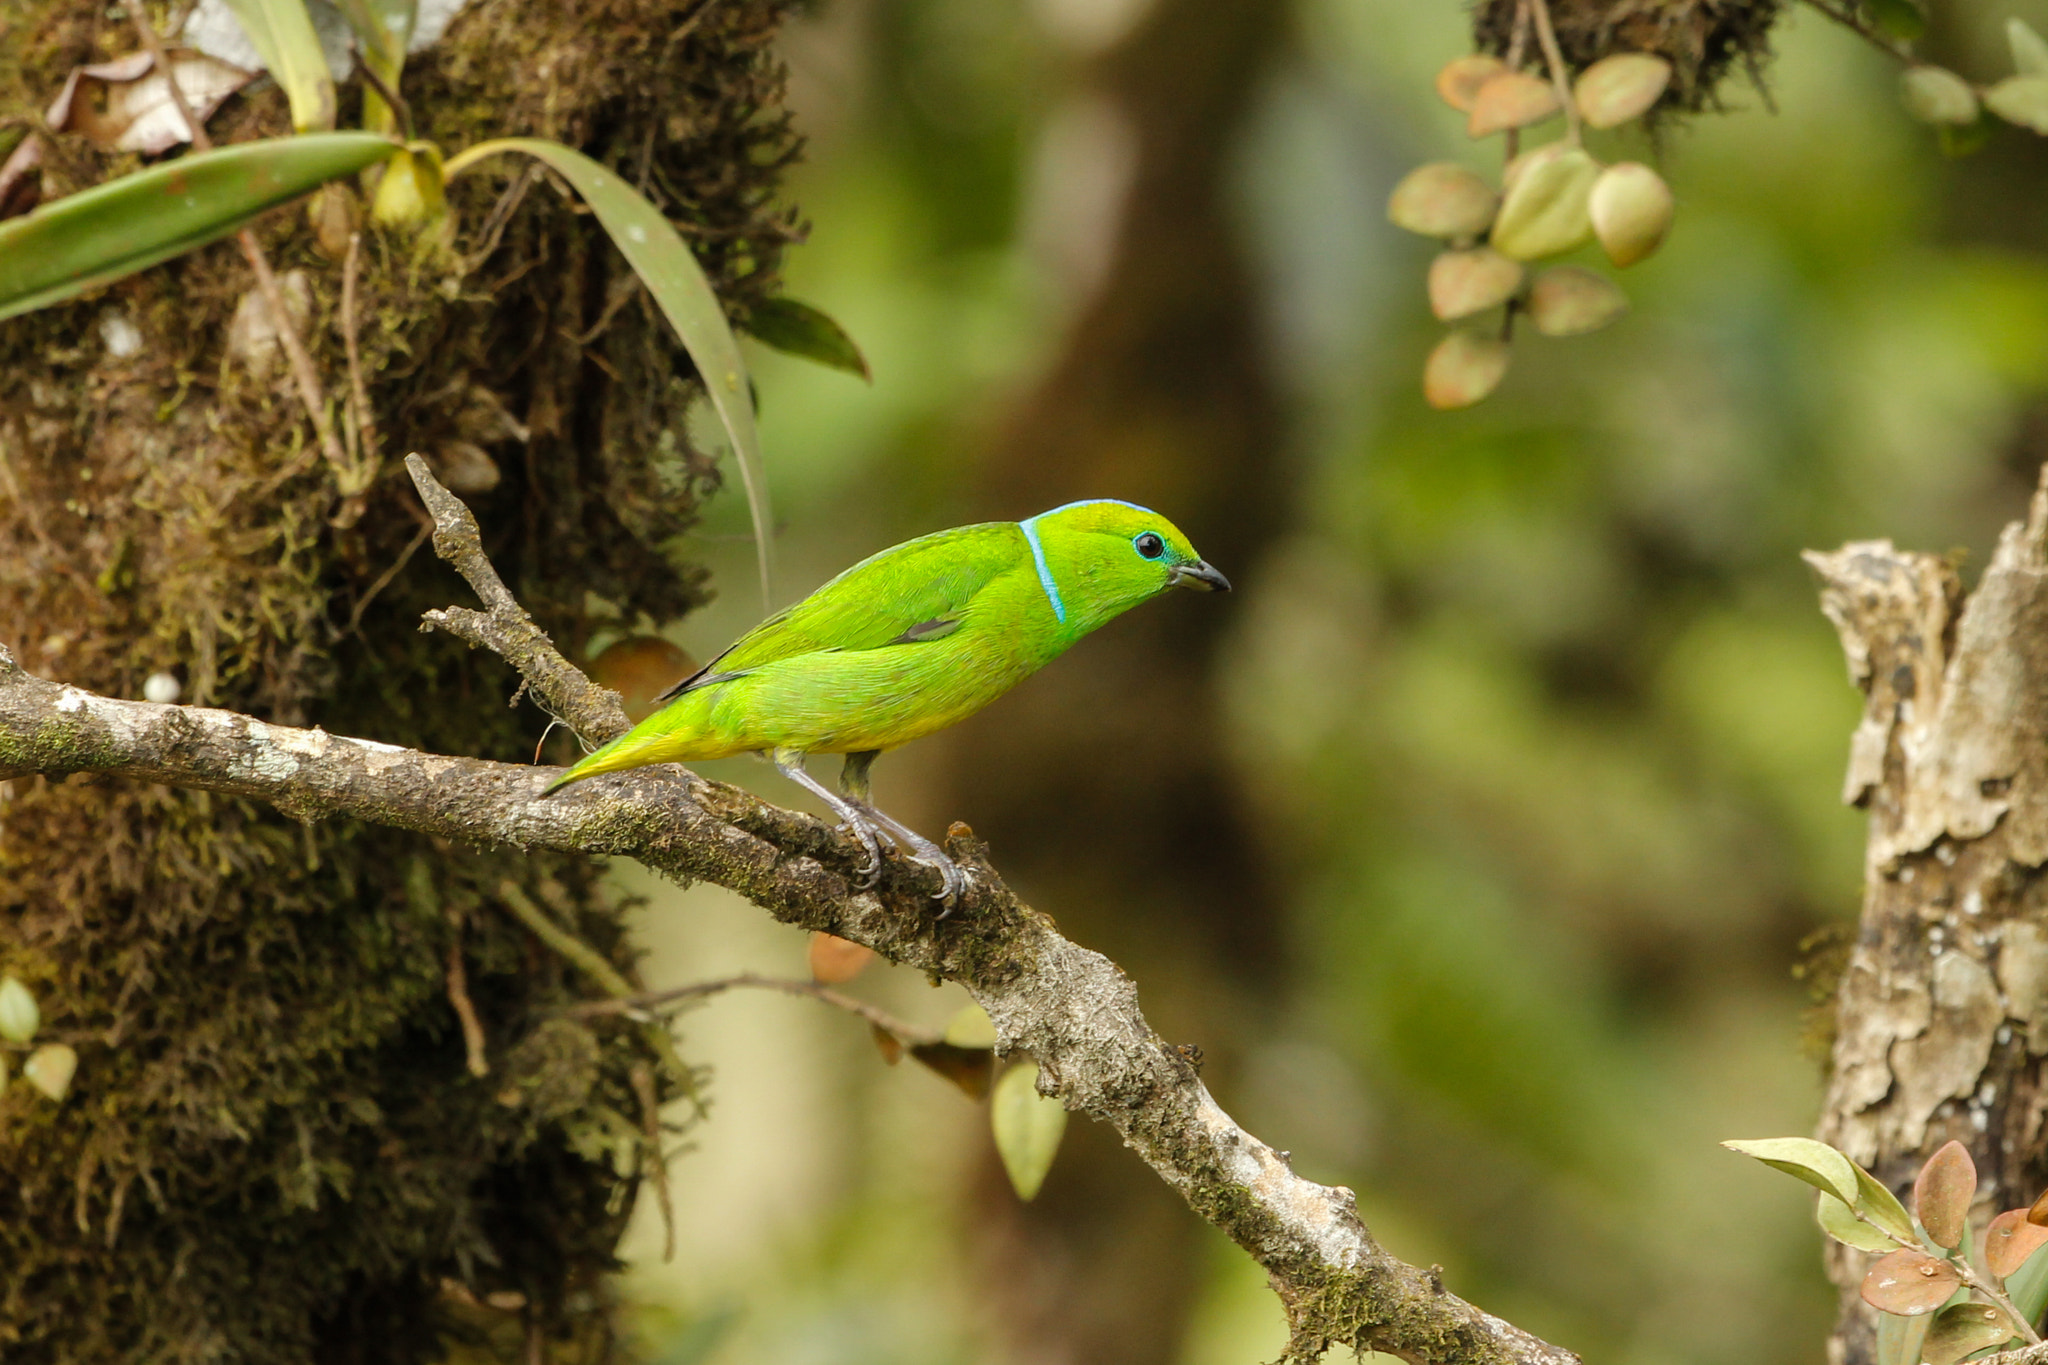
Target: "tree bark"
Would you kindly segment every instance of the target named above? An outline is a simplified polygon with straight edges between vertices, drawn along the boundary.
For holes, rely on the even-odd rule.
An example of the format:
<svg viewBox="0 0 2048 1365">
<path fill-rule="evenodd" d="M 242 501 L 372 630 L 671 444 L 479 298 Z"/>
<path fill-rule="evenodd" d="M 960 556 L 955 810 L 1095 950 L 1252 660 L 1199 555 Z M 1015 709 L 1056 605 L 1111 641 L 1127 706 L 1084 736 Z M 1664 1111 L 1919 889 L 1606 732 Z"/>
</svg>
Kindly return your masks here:
<svg viewBox="0 0 2048 1365">
<path fill-rule="evenodd" d="M 2024 522 L 2008 525 L 1978 586 L 1965 595 L 1951 563 L 1875 540 L 1806 556 L 1822 578 L 1822 606 L 1840 634 L 1853 678 L 1868 700 L 1852 742 L 1844 799 L 1871 813 L 1862 920 L 1838 989 L 1837 1029 L 1819 1134 L 1901 1192 L 1933 1150 L 1953 1138 L 1970 1148 L 1980 1174 L 1978 1213 L 2030 1203 L 2048 1183 L 2043 1127 L 2048 1125 L 2048 886 L 2040 872 L 2048 857 L 2048 482 L 2043 482 Z M 1835 1365 L 1863 1365 L 1873 1359 L 1875 1315 L 1855 1293 L 1866 1268 L 1864 1255 L 1830 1243 L 1827 1268 L 1842 1293 L 1842 1314 L 1828 1351 Z"/>
</svg>

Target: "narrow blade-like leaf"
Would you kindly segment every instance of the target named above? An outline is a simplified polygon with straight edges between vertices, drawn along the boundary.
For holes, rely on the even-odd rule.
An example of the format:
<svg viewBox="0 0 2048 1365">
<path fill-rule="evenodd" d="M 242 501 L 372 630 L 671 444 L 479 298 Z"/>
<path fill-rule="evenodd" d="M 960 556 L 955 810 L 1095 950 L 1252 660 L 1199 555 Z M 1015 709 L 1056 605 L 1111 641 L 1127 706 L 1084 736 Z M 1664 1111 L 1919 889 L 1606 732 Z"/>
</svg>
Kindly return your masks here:
<svg viewBox="0 0 2048 1365">
<path fill-rule="evenodd" d="M 871 370 L 858 346 L 838 322 L 818 308 L 785 296 L 766 300 L 749 315 L 743 330 L 772 348 L 842 370 L 872 382 Z"/>
<path fill-rule="evenodd" d="M 416 19 L 416 0 L 336 0 L 357 39 L 359 58 L 386 86 L 396 92 Z M 391 131 L 395 126 L 394 113 L 374 87 L 363 91 L 363 126 L 373 131 Z"/>
<path fill-rule="evenodd" d="M 999 1155 L 1019 1197 L 1030 1201 L 1038 1192 L 1055 1157 L 1067 1123 L 1067 1112 L 1057 1100 L 1041 1096 L 1036 1090 L 1039 1068 L 1035 1062 L 1024 1062 L 1008 1070 L 997 1084 L 991 1107 L 991 1123 Z"/>
<path fill-rule="evenodd" d="M 226 0 L 239 23 L 290 102 L 294 127 L 302 133 L 332 129 L 335 123 L 336 99 L 332 76 L 304 0 Z"/>
<path fill-rule="evenodd" d="M 734 333 L 706 276 L 681 237 L 656 208 L 615 173 L 571 148 L 543 139 L 513 138 L 478 143 L 446 162 L 445 177 L 451 181 L 487 156 L 516 151 L 532 156 L 560 173 L 584 198 L 671 323 L 699 371 L 711 401 L 733 445 L 752 516 L 764 606 L 772 600 L 772 522 L 767 487 L 746 370 Z"/>
<path fill-rule="evenodd" d="M 0 319 L 49 305 L 179 255 L 232 232 L 265 211 L 394 154 L 397 145 L 372 133 L 346 132 L 256 141 L 185 156 L 48 203 L 31 213 L 0 223 Z"/>
</svg>

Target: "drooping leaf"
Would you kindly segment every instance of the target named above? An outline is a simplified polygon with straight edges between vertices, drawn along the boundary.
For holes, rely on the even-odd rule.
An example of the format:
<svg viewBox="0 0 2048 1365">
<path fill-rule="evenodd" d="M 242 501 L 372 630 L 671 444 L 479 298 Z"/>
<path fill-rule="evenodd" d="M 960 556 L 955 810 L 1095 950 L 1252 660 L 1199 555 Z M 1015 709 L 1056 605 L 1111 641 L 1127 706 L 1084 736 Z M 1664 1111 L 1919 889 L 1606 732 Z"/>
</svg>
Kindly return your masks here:
<svg viewBox="0 0 2048 1365">
<path fill-rule="evenodd" d="M 1518 160 L 1490 236 L 1490 244 L 1507 256 L 1526 261 L 1567 251 L 1584 243 L 1592 234 L 1589 194 L 1601 171 L 1600 164 L 1584 151 L 1560 142 L 1549 144 Z"/>
<path fill-rule="evenodd" d="M 770 347 L 851 373 L 872 382 L 871 370 L 857 344 L 835 319 L 813 306 L 786 296 L 764 300 L 749 316 L 742 329 Z"/>
<path fill-rule="evenodd" d="M 1870 1224 L 1856 1217 L 1848 1206 L 1830 1193 L 1818 1193 L 1817 1198 L 1816 1219 L 1823 1232 L 1833 1239 L 1860 1250 L 1882 1254 L 1899 1249 L 1899 1242 Z"/>
<path fill-rule="evenodd" d="M 1527 300 L 1530 319 L 1540 333 L 1554 338 L 1588 334 L 1610 324 L 1628 312 L 1628 298 L 1618 285 L 1593 270 L 1573 265 L 1553 266 L 1536 275 Z"/>
<path fill-rule="evenodd" d="M 544 139 L 510 138 L 476 144 L 446 162 L 443 173 L 451 181 L 487 157 L 509 152 L 531 155 L 562 175 L 581 194 L 672 325 L 702 377 L 708 396 L 733 446 L 751 511 L 764 606 L 772 600 L 772 516 L 747 372 L 733 330 L 705 274 L 679 234 L 652 204 L 612 171 L 571 148 Z"/>
<path fill-rule="evenodd" d="M 19 1043 L 29 1042 L 40 1027 L 40 1010 L 34 996 L 18 978 L 10 975 L 0 979 L 0 1038 Z"/>
<path fill-rule="evenodd" d="M 943 1032 L 944 1041 L 957 1047 L 993 1049 L 997 1041 L 997 1030 L 986 1012 L 978 1003 L 961 1007 L 949 1020 Z"/>
<path fill-rule="evenodd" d="M 1752 1157 L 1837 1197 L 1853 1207 L 1858 1201 L 1857 1165 L 1833 1147 L 1813 1139 L 1789 1137 L 1769 1139 L 1724 1141 L 1721 1145 L 1735 1152 Z M 1907 1236 L 1913 1235 L 1909 1224 Z"/>
<path fill-rule="evenodd" d="M 1978 114 L 1978 100 L 1971 86 L 1952 71 L 1932 64 L 1909 67 L 1901 76 L 1901 95 L 1906 108 L 1917 119 L 1935 125 L 1965 125 L 1974 121 Z"/>
<path fill-rule="evenodd" d="M 1959 1142 L 1951 1140 L 1938 1150 L 1921 1169 L 1914 1186 L 1914 1210 L 1922 1226 L 1937 1245 L 1952 1250 L 1961 1244 L 1970 1206 L 1977 1188 L 1977 1172 L 1969 1152 Z"/>
<path fill-rule="evenodd" d="M 1524 72 L 1506 71 L 1489 79 L 1477 89 L 1468 118 L 1468 134 L 1475 139 L 1511 129 L 1520 129 L 1547 120 L 1561 112 L 1563 105 L 1554 86 L 1547 81 Z"/>
<path fill-rule="evenodd" d="M 335 0 L 357 38 L 360 59 L 389 89 L 397 90 L 416 17 L 415 0 Z M 363 91 L 363 126 L 371 131 L 388 132 L 395 128 L 395 114 L 373 85 Z"/>
<path fill-rule="evenodd" d="M 1425 401 L 1436 410 L 1454 410 L 1481 402 L 1499 385 L 1507 370 L 1510 357 L 1509 345 L 1498 337 L 1466 328 L 1457 328 L 1446 335 L 1432 351 L 1424 365 L 1423 386 Z"/>
<path fill-rule="evenodd" d="M 988 1096 L 993 1073 L 994 1057 L 992 1049 L 985 1047 L 966 1047 L 943 1041 L 935 1043 L 915 1043 L 908 1050 L 915 1060 L 960 1088 L 969 1098 L 978 1101 Z"/>
<path fill-rule="evenodd" d="M 1441 69 L 1435 79 L 1435 89 L 1444 102 L 1461 113 L 1470 113 L 1479 88 L 1492 78 L 1507 71 L 1505 63 L 1493 56 L 1482 54 L 1469 54 L 1454 59 Z"/>
<path fill-rule="evenodd" d="M 1931 1313 L 1945 1304 L 1962 1282 L 1958 1270 L 1946 1260 L 1915 1250 L 1901 1249 L 1883 1257 L 1872 1266 L 1862 1283 L 1860 1292 L 1865 1301 L 1882 1312 L 1911 1316 Z"/>
<path fill-rule="evenodd" d="M 1999 82 L 1984 93 L 1983 102 L 1990 111 L 2006 121 L 2029 129 L 2040 134 L 2048 134 L 2048 75 L 2019 75 Z"/>
<path fill-rule="evenodd" d="M 2007 34 L 2016 74 L 2027 75 L 2048 75 L 2048 41 L 2017 16 L 2007 19 Z"/>
<path fill-rule="evenodd" d="M 333 129 L 335 121 L 336 99 L 332 76 L 304 0 L 227 0 L 229 7 L 289 101 L 294 127 L 301 133 Z"/>
<path fill-rule="evenodd" d="M 1035 1062 L 1025 1061 L 1009 1069 L 997 1084 L 991 1105 L 991 1123 L 997 1150 L 1019 1198 L 1029 1201 L 1039 1190 L 1055 1158 L 1066 1127 L 1068 1113 L 1058 1100 L 1039 1095 L 1036 1088 L 1039 1070 Z"/>
<path fill-rule="evenodd" d="M 46 204 L 31 213 L 0 223 L 0 319 L 53 304 L 186 252 L 232 232 L 265 211 L 394 154 L 396 145 L 369 133 L 345 132 L 246 142 L 169 161 Z"/>
<path fill-rule="evenodd" d="M 22 1071 L 24 1079 L 50 1099 L 61 1102 L 67 1095 L 77 1070 L 78 1060 L 75 1049 L 63 1044 L 47 1044 L 34 1050 L 23 1064 Z"/>
<path fill-rule="evenodd" d="M 808 964 L 813 980 L 825 984 L 839 984 L 853 979 L 875 959 L 875 952 L 866 946 L 821 931 L 811 934 L 808 946 Z"/>
<path fill-rule="evenodd" d="M 2024 1265 L 2032 1255 L 2048 1242 L 2048 1228 L 2029 1222 L 2025 1210 L 2014 1209 L 2001 1213 L 1991 1220 L 1984 1235 L 1984 1257 L 1987 1268 L 2002 1279 L 2010 1276 Z"/>
<path fill-rule="evenodd" d="M 2001 1309 L 1988 1303 L 1964 1302 L 1945 1307 L 1933 1318 L 1921 1348 L 1921 1359 L 1925 1365 L 1955 1365 L 1969 1355 L 1984 1348 L 1998 1345 L 2018 1335 L 2016 1327 Z"/>
<path fill-rule="evenodd" d="M 108 62 L 80 66 L 71 72 L 62 90 L 45 115 L 52 131 L 79 133 L 100 147 L 154 155 L 192 139 L 190 129 L 173 96 L 171 83 L 149 52 L 143 50 Z M 177 50 L 166 54 L 165 64 L 175 76 L 178 91 L 194 119 L 202 125 L 229 95 L 255 79 L 255 74 L 195 51 Z"/>
<path fill-rule="evenodd" d="M 1433 260 L 1428 273 L 1428 294 L 1433 313 L 1441 320 L 1454 321 L 1501 305 L 1521 288 L 1525 272 L 1522 265 L 1484 246 L 1443 252 Z"/>
<path fill-rule="evenodd" d="M 1433 162 L 1413 169 L 1397 185 L 1389 198 L 1388 217 L 1398 227 L 1427 236 L 1455 240 L 1476 237 L 1492 223 L 1501 199 L 1497 191 L 1476 173 L 1453 162 Z"/>
<path fill-rule="evenodd" d="M 1851 1162 L 1857 1182 L 1856 1212 L 1864 1219 L 1903 1242 L 1912 1243 L 1917 1240 L 1917 1233 L 1912 1219 L 1896 1195 L 1860 1166 Z"/>
<path fill-rule="evenodd" d="M 1614 265 L 1625 268 L 1646 258 L 1661 245 L 1675 215 L 1675 202 L 1669 187 L 1653 169 L 1640 163 L 1625 162 L 1606 167 L 1595 180 L 1588 201 L 1588 213 L 1596 238 Z"/>
<path fill-rule="evenodd" d="M 1595 62 L 1581 73 L 1573 85 L 1574 101 L 1587 125 L 1596 129 L 1610 129 L 1641 116 L 1653 106 L 1668 87 L 1674 69 L 1666 59 L 1641 52 L 1614 54 Z"/>
</svg>

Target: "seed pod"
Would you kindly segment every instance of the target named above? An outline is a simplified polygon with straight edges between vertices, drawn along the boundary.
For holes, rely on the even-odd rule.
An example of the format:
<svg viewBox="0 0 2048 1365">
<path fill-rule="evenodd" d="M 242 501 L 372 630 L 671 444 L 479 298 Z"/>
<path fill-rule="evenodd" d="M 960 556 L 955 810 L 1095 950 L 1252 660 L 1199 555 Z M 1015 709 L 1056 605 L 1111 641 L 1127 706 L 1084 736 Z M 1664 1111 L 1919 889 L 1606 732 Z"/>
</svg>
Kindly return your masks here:
<svg viewBox="0 0 2048 1365">
<path fill-rule="evenodd" d="M 1474 138 L 1533 125 L 1554 116 L 1561 111 L 1562 104 L 1550 83 L 1527 73 L 1507 71 L 1493 77 L 1480 86 L 1474 98 L 1468 121 L 1468 134 Z"/>
<path fill-rule="evenodd" d="M 1521 286 L 1525 273 L 1522 265 L 1485 246 L 1441 253 L 1431 264 L 1428 277 L 1428 291 L 1432 310 L 1440 320 L 1453 321 L 1496 307 L 1509 299 Z"/>
<path fill-rule="evenodd" d="M 1387 216 L 1397 226 L 1427 236 L 1456 240 L 1474 238 L 1487 229 L 1499 205 L 1499 194 L 1477 174 L 1455 163 L 1437 162 L 1420 166 L 1403 178 L 1390 197 Z"/>
<path fill-rule="evenodd" d="M 10 975 L 0 979 L 0 1038 L 23 1044 L 32 1038 L 40 1026 L 39 1008 L 33 996 L 21 981 Z"/>
<path fill-rule="evenodd" d="M 1531 154 L 1517 170 L 1501 206 L 1490 237 L 1491 245 L 1503 254 L 1524 261 L 1568 251 L 1586 242 L 1592 231 L 1589 209 L 1590 191 L 1601 170 L 1599 163 L 1583 150 L 1560 143 L 1551 143 Z"/>
<path fill-rule="evenodd" d="M 1901 95 L 1908 112 L 1921 121 L 1938 125 L 1961 125 L 1973 122 L 1978 116 L 1978 100 L 1970 85 L 1953 72 L 1939 66 L 1922 65 L 1909 68 L 1901 75 Z"/>
<path fill-rule="evenodd" d="M 1529 293 L 1528 309 L 1533 325 L 1544 335 L 1555 337 L 1581 336 L 1611 324 L 1629 310 L 1626 294 L 1613 282 L 1585 267 L 1566 265 L 1548 268 L 1536 276 Z"/>
<path fill-rule="evenodd" d="M 1471 54 L 1453 59 L 1439 72 L 1435 80 L 1436 91 L 1446 104 L 1461 112 L 1470 113 L 1479 88 L 1490 79 L 1507 71 L 1506 65 L 1497 58 L 1482 54 Z"/>
<path fill-rule="evenodd" d="M 1673 69 L 1667 60 L 1647 53 L 1620 53 L 1600 60 L 1585 69 L 1574 83 L 1573 99 L 1585 124 L 1596 129 L 1610 129 L 1643 115 L 1654 105 L 1668 87 Z"/>
<path fill-rule="evenodd" d="M 2008 78 L 1991 87 L 1983 96 L 1983 104 L 2000 118 L 2039 133 L 2048 134 L 2048 75 L 2021 75 Z"/>
<path fill-rule="evenodd" d="M 61 1044 L 49 1044 L 36 1049 L 23 1064 L 23 1078 L 49 1098 L 61 1102 L 68 1093 L 77 1068 L 77 1054 L 71 1047 Z"/>
<path fill-rule="evenodd" d="M 1472 406 L 1490 394 L 1503 378 L 1509 362 L 1509 346 L 1497 337 L 1461 328 L 1448 333 L 1435 347 L 1426 361 L 1423 379 L 1424 397 L 1430 406 L 1442 411 Z"/>
<path fill-rule="evenodd" d="M 1588 209 L 1593 231 L 1610 260 L 1618 267 L 1628 267 L 1655 252 L 1671 226 L 1675 205 L 1670 189 L 1656 172 L 1643 164 L 1630 162 L 1613 165 L 1600 174 L 1590 191 Z"/>
</svg>

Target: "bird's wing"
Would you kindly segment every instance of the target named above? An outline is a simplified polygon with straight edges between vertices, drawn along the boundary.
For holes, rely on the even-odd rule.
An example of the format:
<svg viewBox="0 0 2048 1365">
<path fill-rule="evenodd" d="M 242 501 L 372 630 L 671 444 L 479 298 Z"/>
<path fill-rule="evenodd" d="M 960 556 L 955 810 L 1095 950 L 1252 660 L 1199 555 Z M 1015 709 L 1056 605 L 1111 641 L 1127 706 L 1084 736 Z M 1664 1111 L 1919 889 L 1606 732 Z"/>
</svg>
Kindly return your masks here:
<svg viewBox="0 0 2048 1365">
<path fill-rule="evenodd" d="M 1028 559 L 1028 547 L 1012 522 L 990 522 L 955 528 L 926 535 L 887 549 L 851 567 L 801 601 L 760 623 L 694 674 L 674 686 L 662 699 L 730 678 L 773 661 L 818 652 L 867 650 L 941 639 L 959 628 L 962 611 L 993 579 Z"/>
</svg>

